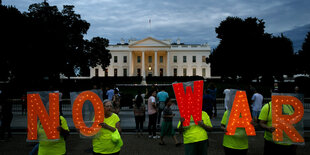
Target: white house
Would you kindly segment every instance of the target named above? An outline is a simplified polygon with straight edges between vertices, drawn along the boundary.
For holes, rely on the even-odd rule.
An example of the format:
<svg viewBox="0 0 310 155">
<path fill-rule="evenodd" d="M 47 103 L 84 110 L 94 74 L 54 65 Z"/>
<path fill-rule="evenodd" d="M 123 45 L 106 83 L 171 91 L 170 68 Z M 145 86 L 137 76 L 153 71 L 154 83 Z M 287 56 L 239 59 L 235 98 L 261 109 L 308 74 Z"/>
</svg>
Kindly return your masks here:
<svg viewBox="0 0 310 155">
<path fill-rule="evenodd" d="M 178 38 L 177 43 L 173 43 L 169 40 L 159 40 L 149 37 L 144 39 L 136 41 L 129 40 L 129 43 L 124 43 L 124 41 L 116 45 L 111 45 L 106 49 L 109 49 L 112 56 L 111 61 L 109 66 L 104 70 L 99 66 L 90 69 L 90 77 L 99 76 L 144 76 L 142 77 L 149 76 L 202 76 L 205 78 L 211 78 L 210 64 L 206 64 L 206 58 L 209 57 L 211 50 L 209 45 L 205 44 L 200 45 L 194 44 L 182 44 Z"/>
</svg>

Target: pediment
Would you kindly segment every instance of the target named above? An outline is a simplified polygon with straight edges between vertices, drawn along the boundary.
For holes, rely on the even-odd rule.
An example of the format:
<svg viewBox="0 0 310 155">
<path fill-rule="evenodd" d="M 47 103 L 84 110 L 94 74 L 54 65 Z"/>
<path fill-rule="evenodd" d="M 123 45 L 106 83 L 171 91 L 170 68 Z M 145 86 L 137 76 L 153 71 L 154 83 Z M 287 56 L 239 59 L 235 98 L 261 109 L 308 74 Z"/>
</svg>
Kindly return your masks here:
<svg viewBox="0 0 310 155">
<path fill-rule="evenodd" d="M 128 48 L 137 48 L 142 47 L 140 48 L 152 47 L 163 48 L 170 47 L 170 44 L 168 44 L 162 41 L 154 39 L 155 38 L 149 37 L 147 38 L 145 38 L 145 39 L 134 42 L 128 46 L 130 47 Z"/>
</svg>

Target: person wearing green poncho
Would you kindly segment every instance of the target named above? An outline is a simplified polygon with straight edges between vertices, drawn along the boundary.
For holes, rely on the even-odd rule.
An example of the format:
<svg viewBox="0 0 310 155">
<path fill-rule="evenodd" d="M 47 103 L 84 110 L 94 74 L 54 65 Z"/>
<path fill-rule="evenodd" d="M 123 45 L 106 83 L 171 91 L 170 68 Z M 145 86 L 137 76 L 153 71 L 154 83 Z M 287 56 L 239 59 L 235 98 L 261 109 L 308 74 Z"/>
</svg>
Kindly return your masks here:
<svg viewBox="0 0 310 155">
<path fill-rule="evenodd" d="M 272 110 L 271 106 L 272 102 L 268 102 L 270 103 L 264 105 L 259 116 L 259 123 L 262 128 L 265 129 L 264 138 L 264 155 L 284 154 L 295 155 L 296 155 L 296 146 L 288 143 L 282 142 L 283 143 L 275 142 L 273 141 L 272 136 L 272 132 L 276 131 L 275 130 L 275 127 L 272 126 Z M 283 105 L 283 113 L 290 115 L 294 113 L 294 111 L 291 107 L 287 105 Z"/>
<path fill-rule="evenodd" d="M 248 150 L 248 138 L 247 136 L 244 128 L 237 128 L 235 132 L 235 135 L 228 135 L 224 134 L 223 143 L 224 151 L 226 155 L 235 154 L 242 155 L 246 155 Z M 225 111 L 221 121 L 221 129 L 225 130 L 223 131 L 226 132 L 227 132 L 226 127 L 228 121 L 227 120 L 228 111 Z"/>
<path fill-rule="evenodd" d="M 190 126 L 183 127 L 183 123 L 185 119 L 181 117 L 177 127 L 181 133 L 183 133 L 184 142 L 185 154 L 186 155 L 206 155 L 207 153 L 208 141 L 207 143 L 208 138 L 207 131 L 211 131 L 212 129 L 212 125 L 210 119 L 210 118 L 206 112 L 202 111 L 202 120 L 198 121 L 198 125 L 195 124 L 192 117 L 191 118 L 190 122 Z"/>
<path fill-rule="evenodd" d="M 69 129 L 66 120 L 63 116 L 60 116 L 60 126 L 56 129 L 60 132 L 60 136 L 59 140 L 47 140 L 47 137 L 41 123 L 38 123 L 38 130 L 39 140 L 38 155 L 62 155 L 66 154 L 66 148 L 65 139 L 69 134 Z"/>
<path fill-rule="evenodd" d="M 96 155 L 106 154 L 117 155 L 120 153 L 121 147 L 123 143 L 121 137 L 119 136 L 119 132 L 121 132 L 120 124 L 120 120 L 118 116 L 114 113 L 112 111 L 113 106 L 112 105 L 111 101 L 107 100 L 103 100 L 104 110 L 104 122 L 103 122 L 98 125 L 102 126 L 102 127 L 95 138 L 94 137 L 92 141 L 93 147 L 93 154 Z M 115 141 L 113 137 L 115 137 L 115 135 L 118 135 L 118 140 Z"/>
</svg>

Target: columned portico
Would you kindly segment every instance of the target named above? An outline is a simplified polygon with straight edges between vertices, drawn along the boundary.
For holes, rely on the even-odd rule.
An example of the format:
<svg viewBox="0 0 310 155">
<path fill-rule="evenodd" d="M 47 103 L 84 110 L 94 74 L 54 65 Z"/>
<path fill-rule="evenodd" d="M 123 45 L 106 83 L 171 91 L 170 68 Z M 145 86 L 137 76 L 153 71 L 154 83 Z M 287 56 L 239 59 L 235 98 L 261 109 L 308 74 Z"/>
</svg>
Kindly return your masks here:
<svg viewBox="0 0 310 155">
<path fill-rule="evenodd" d="M 166 64 L 167 68 L 166 70 L 167 72 L 166 76 L 171 76 L 170 73 L 170 53 L 171 52 L 167 51 L 167 66 Z"/>
<path fill-rule="evenodd" d="M 154 51 L 154 57 L 155 59 L 154 64 L 155 62 L 154 71 L 154 76 L 158 76 L 157 72 L 158 74 L 157 63 L 157 51 Z"/>
<path fill-rule="evenodd" d="M 145 53 L 146 52 L 142 51 L 142 72 L 141 70 L 142 74 L 142 77 L 145 78 Z"/>
<path fill-rule="evenodd" d="M 129 72 L 129 76 L 133 76 L 133 71 L 134 73 L 133 68 L 134 70 L 133 65 L 133 61 L 129 61 L 128 64 L 129 62 L 129 67 L 128 68 Z M 132 60 L 132 51 L 130 51 L 129 54 L 129 60 Z"/>
</svg>

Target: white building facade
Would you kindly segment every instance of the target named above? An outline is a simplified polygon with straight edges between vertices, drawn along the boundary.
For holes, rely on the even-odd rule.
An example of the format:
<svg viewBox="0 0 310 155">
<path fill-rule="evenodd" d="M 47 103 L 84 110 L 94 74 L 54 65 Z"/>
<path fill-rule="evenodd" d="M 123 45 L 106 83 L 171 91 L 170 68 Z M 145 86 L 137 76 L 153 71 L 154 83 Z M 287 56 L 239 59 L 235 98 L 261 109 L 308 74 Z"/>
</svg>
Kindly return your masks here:
<svg viewBox="0 0 310 155">
<path fill-rule="evenodd" d="M 90 77 L 99 76 L 144 76 L 142 77 L 151 76 L 202 76 L 205 78 L 210 78 L 211 76 L 210 64 L 206 64 L 206 58 L 208 58 L 210 54 L 211 50 L 209 45 L 205 44 L 199 45 L 181 44 L 179 40 L 177 40 L 177 43 L 173 43 L 169 40 L 159 40 L 149 37 L 144 39 L 136 41 L 129 41 L 129 43 L 122 43 L 115 45 L 111 45 L 106 49 L 109 49 L 111 53 L 112 57 L 110 61 L 110 65 L 104 70 L 99 66 L 90 69 Z"/>
</svg>

